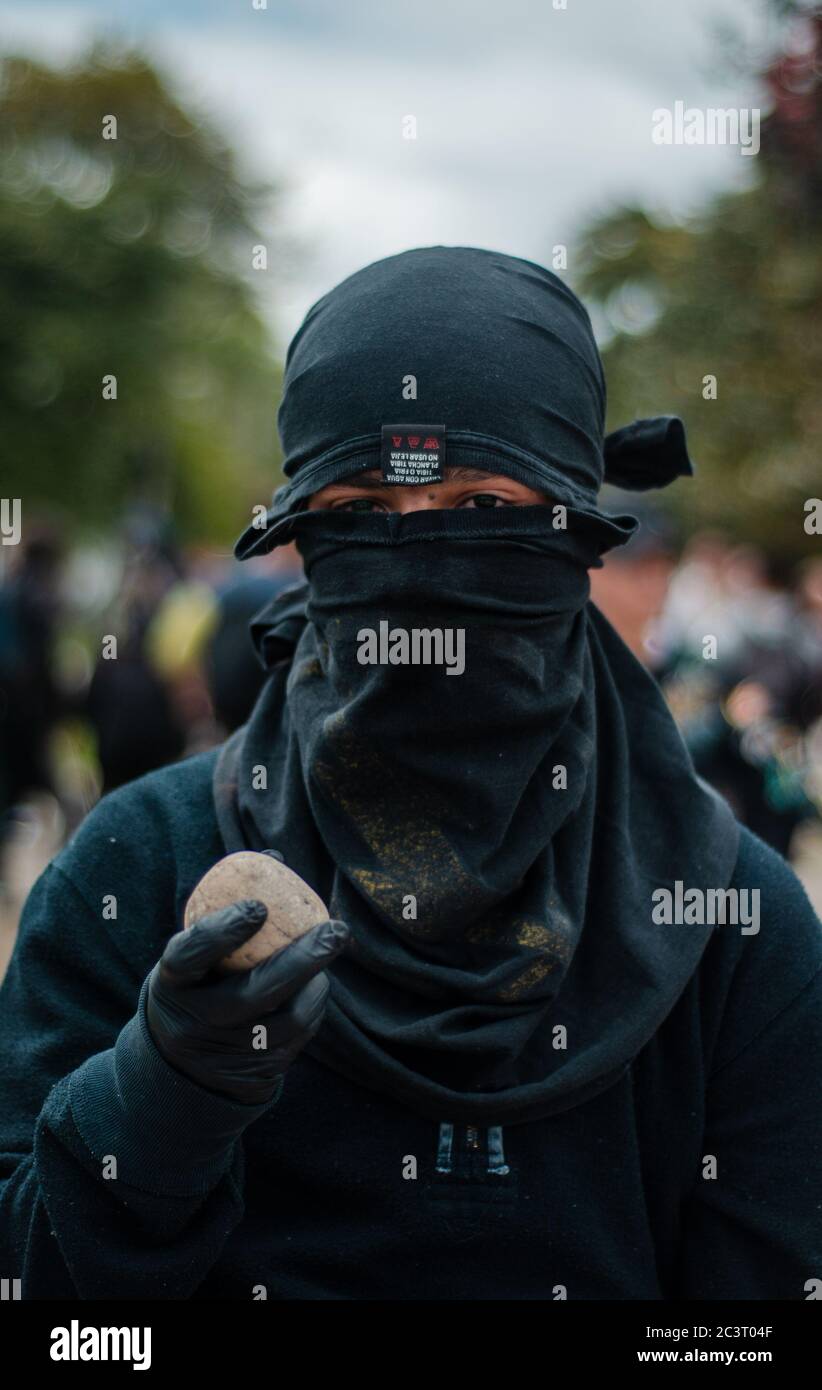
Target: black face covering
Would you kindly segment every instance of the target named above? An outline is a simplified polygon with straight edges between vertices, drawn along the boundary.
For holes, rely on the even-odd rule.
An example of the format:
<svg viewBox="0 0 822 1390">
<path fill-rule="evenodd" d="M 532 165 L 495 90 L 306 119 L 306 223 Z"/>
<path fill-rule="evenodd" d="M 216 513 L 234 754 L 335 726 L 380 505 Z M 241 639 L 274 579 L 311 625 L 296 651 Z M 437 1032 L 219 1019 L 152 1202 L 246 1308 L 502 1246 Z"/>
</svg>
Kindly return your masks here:
<svg viewBox="0 0 822 1390">
<path fill-rule="evenodd" d="M 690 885 L 727 886 L 736 861 L 737 829 L 724 803 L 695 778 L 684 746 L 656 686 L 589 602 L 588 567 L 598 564 L 603 537 L 591 519 L 571 512 L 566 531 L 555 529 L 549 507 L 363 516 L 306 512 L 293 521 L 309 583 L 276 599 L 254 625 L 255 641 L 271 676 L 248 724 L 224 745 L 215 776 L 215 798 L 226 849 L 275 847 L 352 927 L 351 949 L 335 966 L 326 1021 L 308 1051 L 322 1062 L 439 1120 L 486 1124 L 523 1122 L 568 1108 L 612 1084 L 667 1015 L 705 947 L 711 928 L 654 926 L 651 893 L 680 879 Z"/>
</svg>

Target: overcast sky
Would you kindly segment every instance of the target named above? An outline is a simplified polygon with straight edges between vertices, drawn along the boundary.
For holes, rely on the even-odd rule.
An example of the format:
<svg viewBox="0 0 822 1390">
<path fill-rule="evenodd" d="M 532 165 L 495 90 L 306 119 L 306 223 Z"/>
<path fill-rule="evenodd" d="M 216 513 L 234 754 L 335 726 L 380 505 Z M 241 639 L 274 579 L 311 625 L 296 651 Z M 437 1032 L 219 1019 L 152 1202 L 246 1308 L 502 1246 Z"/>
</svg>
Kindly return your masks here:
<svg viewBox="0 0 822 1390">
<path fill-rule="evenodd" d="M 763 30 L 759 0 L 567 0 L 567 9 L 553 9 L 555 0 L 279 0 L 255 11 L 250 0 L 97 0 L 7 4 L 0 0 L 0 45 L 53 61 L 81 50 L 94 35 L 115 34 L 140 43 L 187 100 L 210 114 L 239 148 L 249 171 L 285 184 L 280 220 L 294 247 L 269 280 L 277 299 L 265 301 L 284 344 L 313 300 L 354 269 L 408 247 L 438 243 L 482 245 L 548 263 L 554 243 L 567 243 L 572 262 L 575 239 L 588 217 L 623 200 L 638 200 L 663 215 L 682 214 L 720 188 L 738 186 L 754 175 L 756 161 L 734 149 L 708 146 L 660 147 L 651 142 L 651 113 L 657 107 L 751 105 L 756 101 L 746 81 L 736 78 L 715 36 L 722 21 L 760 42 Z M 402 120 L 411 113 L 417 120 L 417 140 L 402 139 Z"/>
</svg>

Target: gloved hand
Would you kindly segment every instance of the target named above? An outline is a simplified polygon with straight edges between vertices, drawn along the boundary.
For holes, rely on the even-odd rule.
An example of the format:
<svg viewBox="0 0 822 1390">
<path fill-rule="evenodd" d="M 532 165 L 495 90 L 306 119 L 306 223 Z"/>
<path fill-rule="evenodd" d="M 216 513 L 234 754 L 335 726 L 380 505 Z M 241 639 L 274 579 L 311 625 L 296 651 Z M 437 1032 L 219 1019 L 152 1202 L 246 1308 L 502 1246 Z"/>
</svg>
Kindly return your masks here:
<svg viewBox="0 0 822 1390">
<path fill-rule="evenodd" d="M 278 1080 L 321 1025 L 330 983 L 323 970 L 346 946 L 350 931 L 344 922 L 332 920 L 320 924 L 250 971 L 218 976 L 212 967 L 257 932 L 268 914 L 263 902 L 244 900 L 200 919 L 194 926 L 171 937 L 149 980 L 146 1007 L 149 1029 L 159 1051 L 172 1066 L 202 1087 L 248 1105 L 261 1104 L 275 1096 Z M 267 1047 L 254 1046 L 254 1027 L 261 1024 L 267 1029 Z"/>
</svg>

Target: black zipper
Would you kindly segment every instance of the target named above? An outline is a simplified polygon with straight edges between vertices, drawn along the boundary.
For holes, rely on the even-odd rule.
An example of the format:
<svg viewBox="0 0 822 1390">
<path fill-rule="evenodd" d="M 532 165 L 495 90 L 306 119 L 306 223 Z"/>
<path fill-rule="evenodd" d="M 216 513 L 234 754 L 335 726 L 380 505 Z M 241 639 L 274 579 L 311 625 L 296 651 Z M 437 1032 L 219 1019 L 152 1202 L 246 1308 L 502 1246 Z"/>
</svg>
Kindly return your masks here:
<svg viewBox="0 0 822 1390">
<path fill-rule="evenodd" d="M 511 1171 L 505 1160 L 503 1141 L 503 1130 L 501 1126 L 492 1126 L 485 1130 L 486 1139 L 485 1148 L 487 1159 L 487 1172 L 499 1176 L 507 1176 Z M 451 1123 L 442 1122 L 439 1126 L 437 1148 L 436 1169 L 438 1173 L 454 1173 L 455 1134 L 459 1139 L 458 1127 Z M 465 1126 L 465 1152 L 470 1155 L 483 1151 L 482 1131 L 479 1127 L 472 1125 Z M 456 1152 L 459 1153 L 460 1147 L 457 1141 Z"/>
</svg>

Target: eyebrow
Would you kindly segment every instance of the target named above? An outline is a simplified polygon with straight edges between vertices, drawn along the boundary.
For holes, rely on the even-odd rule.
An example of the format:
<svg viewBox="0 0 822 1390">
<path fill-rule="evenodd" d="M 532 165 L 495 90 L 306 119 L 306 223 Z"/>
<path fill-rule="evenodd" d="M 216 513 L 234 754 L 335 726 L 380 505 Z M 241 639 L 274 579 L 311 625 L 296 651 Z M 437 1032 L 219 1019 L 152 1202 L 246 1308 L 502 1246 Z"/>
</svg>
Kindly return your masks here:
<svg viewBox="0 0 822 1390">
<path fill-rule="evenodd" d="M 394 486 L 385 482 L 379 474 L 365 472 L 326 486 L 330 488 L 348 488 L 353 487 L 369 489 L 387 489 Z M 480 481 L 499 476 L 470 467 L 446 467 L 443 472 L 443 482 L 462 481 Z"/>
</svg>

